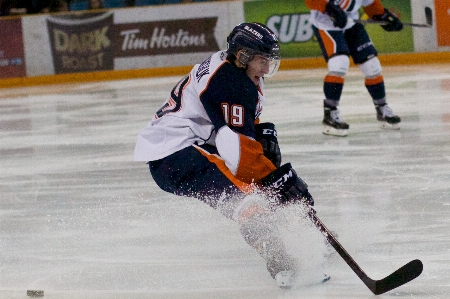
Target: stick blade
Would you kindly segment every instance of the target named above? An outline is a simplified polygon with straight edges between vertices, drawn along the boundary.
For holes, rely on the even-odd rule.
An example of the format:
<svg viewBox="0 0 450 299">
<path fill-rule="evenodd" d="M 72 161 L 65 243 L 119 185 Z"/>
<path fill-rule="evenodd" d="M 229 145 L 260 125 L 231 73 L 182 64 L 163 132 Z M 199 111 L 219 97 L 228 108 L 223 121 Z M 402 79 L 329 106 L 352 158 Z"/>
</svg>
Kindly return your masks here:
<svg viewBox="0 0 450 299">
<path fill-rule="evenodd" d="M 377 295 L 382 294 L 398 287 L 409 282 L 410 281 L 418 277 L 422 273 L 423 269 L 423 265 L 420 260 L 416 259 L 416 260 L 411 261 L 394 272 L 388 276 L 380 280 L 374 281 L 374 283 L 369 287 L 374 294 Z"/>
</svg>

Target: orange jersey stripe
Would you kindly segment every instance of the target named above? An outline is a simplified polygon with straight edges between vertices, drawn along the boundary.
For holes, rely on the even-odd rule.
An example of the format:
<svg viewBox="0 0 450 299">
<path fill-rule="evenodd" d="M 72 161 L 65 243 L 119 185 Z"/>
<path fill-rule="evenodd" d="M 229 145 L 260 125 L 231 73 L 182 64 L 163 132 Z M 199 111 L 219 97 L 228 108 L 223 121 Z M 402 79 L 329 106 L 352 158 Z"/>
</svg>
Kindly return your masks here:
<svg viewBox="0 0 450 299">
<path fill-rule="evenodd" d="M 371 18 L 376 15 L 383 15 L 384 13 L 384 8 L 379 0 L 375 0 L 372 4 L 365 7 L 363 7 L 365 13 Z"/>
<path fill-rule="evenodd" d="M 324 82 L 329 83 L 338 83 L 343 84 L 345 79 L 344 77 L 329 75 L 327 75 L 324 80 Z"/>
<path fill-rule="evenodd" d="M 324 12 L 327 5 L 328 1 L 324 0 L 305 0 L 305 3 L 309 9 L 313 10 L 317 10 L 323 13 Z"/>
<path fill-rule="evenodd" d="M 327 32 L 323 30 L 319 30 L 319 33 L 326 51 L 328 57 L 331 57 L 336 51 L 336 46 L 335 41 L 331 38 Z"/>
<path fill-rule="evenodd" d="M 264 96 L 263 91 L 264 90 L 262 90 L 260 85 L 258 85 L 257 88 L 259 93 L 263 96 Z"/>
<path fill-rule="evenodd" d="M 275 165 L 268 159 L 264 156 L 263 149 L 260 143 L 243 135 L 239 134 L 240 142 L 240 159 L 237 172 L 236 177 L 244 182 L 251 183 L 259 183 L 260 180 L 276 169 Z"/>
<path fill-rule="evenodd" d="M 345 11 L 350 5 L 352 2 L 349 0 L 341 0 L 340 3 L 341 8 Z"/>
<path fill-rule="evenodd" d="M 255 191 L 254 190 L 254 186 L 252 184 L 248 184 L 241 181 L 236 178 L 225 164 L 225 161 L 218 156 L 214 154 L 211 154 L 207 152 L 199 147 L 195 145 L 193 145 L 197 150 L 211 162 L 215 164 L 224 175 L 241 191 L 245 194 L 250 194 Z"/>
<path fill-rule="evenodd" d="M 374 78 L 366 78 L 365 81 L 365 85 L 375 85 L 383 82 L 383 76 L 379 75 L 381 76 L 378 76 Z"/>
</svg>

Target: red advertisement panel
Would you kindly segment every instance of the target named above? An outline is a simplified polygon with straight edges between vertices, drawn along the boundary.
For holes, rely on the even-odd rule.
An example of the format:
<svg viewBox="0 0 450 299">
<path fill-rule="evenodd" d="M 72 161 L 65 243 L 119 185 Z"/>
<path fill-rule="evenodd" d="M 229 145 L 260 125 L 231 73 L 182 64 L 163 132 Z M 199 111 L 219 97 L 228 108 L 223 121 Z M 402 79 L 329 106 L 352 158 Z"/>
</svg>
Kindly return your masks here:
<svg viewBox="0 0 450 299">
<path fill-rule="evenodd" d="M 437 38 L 438 46 L 450 46 L 450 33 L 449 35 L 450 29 L 450 0 L 435 0 L 436 25 L 437 31 Z"/>
<path fill-rule="evenodd" d="M 0 19 L 0 78 L 24 77 L 26 74 L 24 52 L 21 18 L 15 19 Z"/>
</svg>

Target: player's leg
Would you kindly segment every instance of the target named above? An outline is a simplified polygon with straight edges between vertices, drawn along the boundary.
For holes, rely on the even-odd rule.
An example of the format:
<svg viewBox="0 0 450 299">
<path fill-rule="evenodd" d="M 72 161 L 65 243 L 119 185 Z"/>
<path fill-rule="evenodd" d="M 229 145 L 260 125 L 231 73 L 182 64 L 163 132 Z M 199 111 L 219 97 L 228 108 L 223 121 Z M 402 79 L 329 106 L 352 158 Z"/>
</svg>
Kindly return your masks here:
<svg viewBox="0 0 450 299">
<path fill-rule="evenodd" d="M 278 272 L 293 270 L 294 265 L 293 260 L 285 251 L 283 243 L 278 232 L 276 223 L 272 221 L 273 214 L 266 199 L 252 192 L 254 187 L 236 179 L 225 166 L 224 161 L 219 158 L 216 149 L 211 146 L 191 146 L 160 160 L 149 162 L 150 171 L 155 181 L 160 188 L 168 192 L 178 195 L 198 198 L 219 211 L 227 217 L 239 223 L 241 233 L 248 244 L 254 248 L 266 260 L 268 272 L 278 281 L 277 276 Z"/>
<path fill-rule="evenodd" d="M 246 242 L 252 247 L 265 259 L 267 270 L 281 288 L 289 288 L 293 285 L 297 271 L 298 261 L 287 253 L 274 219 L 274 214 L 261 210 L 258 213 L 247 208 L 239 215 L 240 231 Z"/>
<path fill-rule="evenodd" d="M 223 160 L 218 157 L 216 148 L 211 146 L 204 146 L 204 149 L 196 146 L 190 146 L 160 160 L 150 162 L 149 165 L 152 176 L 159 187 L 163 190 L 179 196 L 193 197 L 201 200 L 216 209 L 222 209 L 221 205 L 225 202 L 234 202 L 243 199 L 246 195 L 251 193 L 253 187 L 240 181 L 234 177 L 225 165 Z M 220 211 L 229 218 L 232 218 L 232 211 Z"/>
<path fill-rule="evenodd" d="M 387 105 L 384 79 L 382 75 L 382 68 L 379 60 L 377 56 L 377 52 L 366 31 L 363 25 L 359 24 L 355 24 L 351 29 L 347 30 L 345 34 L 350 50 L 351 55 L 353 59 L 365 76 L 365 85 L 373 101 L 376 111 L 377 118 L 380 123 L 380 127 L 390 129 L 399 129 L 400 117 L 394 114 L 391 108 Z"/>
<path fill-rule="evenodd" d="M 290 163 L 286 163 L 270 173 L 260 181 L 261 189 L 269 197 L 261 204 L 256 203 L 262 198 L 248 196 L 244 199 L 241 204 L 236 210 L 235 217 L 241 225 L 241 232 L 248 244 L 255 248 L 266 260 L 267 264 L 267 268 L 272 277 L 276 280 L 278 285 L 283 288 L 289 288 L 293 285 L 298 269 L 298 264 L 297 260 L 288 254 L 280 237 L 274 217 L 274 213 L 270 213 L 270 211 L 275 211 L 284 206 L 293 204 L 314 205 L 314 200 L 308 190 L 307 184 L 299 178 Z"/>
<path fill-rule="evenodd" d="M 328 67 L 328 72 L 324 79 L 323 87 L 325 96 L 324 105 L 323 133 L 325 134 L 339 136 L 347 136 L 349 125 L 340 119 L 338 107 L 343 89 L 346 74 L 349 67 L 349 51 L 343 31 L 329 31 L 321 30 L 313 26 L 314 33 L 319 44 Z"/>
</svg>

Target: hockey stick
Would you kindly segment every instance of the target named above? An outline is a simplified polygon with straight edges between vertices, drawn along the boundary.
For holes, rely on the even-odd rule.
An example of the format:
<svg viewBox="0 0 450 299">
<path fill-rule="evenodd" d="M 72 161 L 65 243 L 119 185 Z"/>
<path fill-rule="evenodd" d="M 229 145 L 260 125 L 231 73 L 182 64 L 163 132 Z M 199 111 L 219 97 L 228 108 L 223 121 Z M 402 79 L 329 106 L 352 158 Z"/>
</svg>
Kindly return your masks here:
<svg viewBox="0 0 450 299">
<path fill-rule="evenodd" d="M 310 209 L 308 215 L 315 226 L 320 230 L 327 240 L 356 274 L 370 290 L 373 294 L 377 295 L 382 294 L 398 287 L 416 278 L 422 273 L 423 265 L 421 261 L 417 259 L 411 261 L 381 280 L 374 280 L 368 277 L 366 273 L 362 270 L 356 262 L 342 246 L 317 216 L 315 211 L 311 208 Z"/>
<path fill-rule="evenodd" d="M 406 26 L 417 27 L 422 27 L 429 28 L 433 26 L 433 12 L 430 7 L 425 7 L 425 24 L 408 23 L 404 23 L 402 24 Z M 389 22 L 381 21 L 377 21 L 370 19 L 366 19 L 368 20 L 352 20 L 356 23 L 358 23 L 363 25 L 370 24 L 387 25 L 388 23 Z"/>
<path fill-rule="evenodd" d="M 417 27 L 424 27 L 428 28 L 432 27 L 433 21 L 432 11 L 430 7 L 425 7 L 425 15 L 426 23 L 424 24 L 408 23 L 404 23 L 402 24 L 406 26 Z M 387 25 L 388 23 L 389 22 L 381 21 L 377 21 L 370 19 L 366 19 L 368 20 L 352 20 L 356 23 L 359 23 L 363 25 L 370 24 Z"/>
<path fill-rule="evenodd" d="M 372 19 L 368 19 L 366 20 L 352 20 L 356 23 L 359 23 L 363 25 L 369 24 L 386 25 L 388 24 L 388 22 L 371 20 Z M 416 27 L 420 27 L 431 28 L 432 26 L 432 25 L 427 23 L 427 24 L 408 23 L 401 23 L 406 26 Z"/>
</svg>

